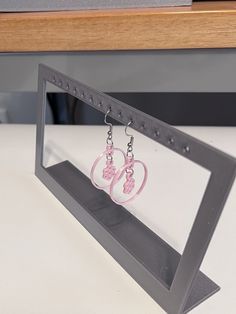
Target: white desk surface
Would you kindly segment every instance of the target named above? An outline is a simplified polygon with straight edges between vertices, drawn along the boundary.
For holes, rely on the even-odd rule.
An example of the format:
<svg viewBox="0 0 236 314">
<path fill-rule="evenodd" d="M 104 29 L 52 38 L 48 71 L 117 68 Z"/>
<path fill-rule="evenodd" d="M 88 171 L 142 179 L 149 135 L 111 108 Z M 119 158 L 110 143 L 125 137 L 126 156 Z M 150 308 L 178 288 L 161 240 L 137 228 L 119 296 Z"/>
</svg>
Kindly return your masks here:
<svg viewBox="0 0 236 314">
<path fill-rule="evenodd" d="M 0 125 L 0 134 L 1 151 L 0 158 L 1 171 L 0 182 L 1 197 L 0 222 L 0 314 L 160 314 L 165 313 L 143 290 L 114 260 L 59 202 L 34 175 L 35 127 L 20 125 Z M 197 167 L 174 154 L 169 158 L 170 152 L 153 142 L 145 140 L 140 136 L 136 136 L 135 147 L 136 156 L 146 161 L 150 171 L 149 184 L 139 199 L 130 205 L 130 210 L 177 249 L 182 250 L 193 220 L 203 189 L 203 182 L 206 178 L 206 173 Z M 234 186 L 201 269 L 223 289 L 190 313 L 196 314 L 234 314 L 236 310 L 236 198 L 236 184 Z M 70 155 L 79 163 L 85 172 L 89 172 L 89 166 L 94 158 L 104 147 L 104 127 L 84 127 L 52 126 L 49 131 L 51 154 L 58 160 L 59 152 L 66 157 Z M 197 128 L 183 127 L 182 129 L 236 156 L 236 128 Z M 127 140 L 123 135 L 123 128 L 117 127 L 114 131 L 117 135 L 116 144 L 120 136 L 123 148 Z M 61 142 L 55 146 L 55 137 Z M 83 148 L 83 155 L 79 155 L 80 148 Z M 153 159 L 157 160 L 154 167 Z M 155 179 L 156 185 L 152 187 Z"/>
</svg>

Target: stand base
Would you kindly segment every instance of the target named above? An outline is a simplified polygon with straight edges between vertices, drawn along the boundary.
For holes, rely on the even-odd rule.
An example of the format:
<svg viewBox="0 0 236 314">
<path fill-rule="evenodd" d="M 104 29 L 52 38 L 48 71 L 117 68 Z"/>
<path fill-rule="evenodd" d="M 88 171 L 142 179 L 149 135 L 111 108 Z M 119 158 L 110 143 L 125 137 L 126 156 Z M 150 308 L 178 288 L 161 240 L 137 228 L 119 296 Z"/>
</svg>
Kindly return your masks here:
<svg viewBox="0 0 236 314">
<path fill-rule="evenodd" d="M 51 191 L 67 208 L 75 217 L 100 243 L 137 282 L 142 286 L 144 290 L 168 312 L 168 307 L 165 303 L 164 297 L 158 293 L 158 288 L 160 284 L 168 290 L 170 289 L 181 255 L 123 207 L 115 204 L 106 193 L 97 189 L 93 186 L 88 178 L 69 162 L 66 161 L 47 168 L 42 168 L 36 174 L 41 180 Z M 187 313 L 220 289 L 217 285 L 201 272 L 199 272 L 194 283 L 183 313 Z"/>
</svg>

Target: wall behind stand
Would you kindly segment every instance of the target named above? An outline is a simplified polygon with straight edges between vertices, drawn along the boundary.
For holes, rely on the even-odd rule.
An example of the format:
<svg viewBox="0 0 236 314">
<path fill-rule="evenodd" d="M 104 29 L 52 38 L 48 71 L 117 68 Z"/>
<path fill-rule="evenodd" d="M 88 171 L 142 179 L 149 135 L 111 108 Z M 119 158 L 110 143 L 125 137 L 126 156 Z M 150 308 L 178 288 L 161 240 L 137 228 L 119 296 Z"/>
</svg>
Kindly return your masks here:
<svg viewBox="0 0 236 314">
<path fill-rule="evenodd" d="M 36 122 L 36 111 L 37 97 L 37 93 L 33 92 L 15 92 L 13 93 L 0 93 L 0 123 L 6 123 L 27 124 L 31 124 Z M 46 119 L 47 123 L 53 123 L 52 114 L 49 109 L 46 115 Z"/>
<path fill-rule="evenodd" d="M 218 126 L 236 126 L 236 93 L 110 93 L 110 95 L 130 105 L 170 124 L 175 125 L 185 125 Z M 54 118 L 54 123 L 59 124 L 103 124 L 103 115 L 80 101 L 76 101 L 72 96 L 56 94 L 50 94 L 48 97 L 52 110 Z"/>
<path fill-rule="evenodd" d="M 190 125 L 213 126 L 236 126 L 236 93 L 137 93 L 129 93 L 110 93 L 110 95 L 127 103 L 172 125 Z M 49 108 L 51 109 L 47 114 L 47 123 L 64 124 L 103 124 L 103 115 L 86 105 L 70 96 L 63 93 L 48 93 Z M 36 123 L 36 112 L 37 94 L 33 92 L 26 92 L 24 93 L 19 92 L 15 93 L 0 93 L 0 123 Z"/>
<path fill-rule="evenodd" d="M 0 0 L 0 12 L 13 12 L 17 11 L 21 12 L 30 11 L 50 11 L 73 10 L 77 10 L 100 9 L 125 8 L 148 7 L 178 6 L 190 5 L 192 4 L 192 0 L 135 0 L 108 0 L 110 1 L 102 0 L 69 0 L 63 1 L 53 0 L 47 1 L 49 0 Z"/>
</svg>

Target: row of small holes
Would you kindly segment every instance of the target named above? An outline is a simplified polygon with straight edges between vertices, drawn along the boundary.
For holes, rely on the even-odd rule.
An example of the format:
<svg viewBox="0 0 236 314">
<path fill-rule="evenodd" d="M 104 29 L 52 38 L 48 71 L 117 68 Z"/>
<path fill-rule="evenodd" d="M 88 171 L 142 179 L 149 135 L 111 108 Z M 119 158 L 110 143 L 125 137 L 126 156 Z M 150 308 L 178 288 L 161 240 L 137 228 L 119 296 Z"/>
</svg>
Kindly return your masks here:
<svg viewBox="0 0 236 314">
<path fill-rule="evenodd" d="M 190 147 L 187 145 L 185 145 L 182 149 L 183 153 L 185 153 L 185 154 L 190 152 Z M 174 145 L 175 143 L 175 141 L 173 137 L 169 137 L 168 140 L 168 144 L 170 145 Z M 155 138 L 160 138 L 160 132 L 159 130 L 155 130 L 153 135 L 154 135 Z M 80 96 L 84 100 L 86 95 L 85 95 L 84 91 L 81 91 Z M 73 92 L 74 95 L 78 95 L 78 91 L 76 87 L 74 87 Z M 93 95 L 92 97 L 90 94 L 89 99 L 88 97 L 90 103 L 94 103 Z M 62 80 L 59 80 L 58 83 L 59 87 L 62 87 L 63 85 L 63 84 Z M 70 90 L 70 86 L 68 82 L 66 85 L 66 90 L 68 91 Z M 99 100 L 98 105 L 101 108 L 103 106 L 103 102 Z M 145 130 L 145 126 L 143 123 L 140 127 L 141 131 Z M 57 82 L 56 77 L 54 76 L 52 81 L 55 85 Z M 122 112 L 119 112 L 118 115 L 119 120 L 122 116 Z M 134 123 L 131 117 L 130 120 L 133 124 Z M 109 106 L 108 108 L 111 112 L 111 108 Z"/>
</svg>

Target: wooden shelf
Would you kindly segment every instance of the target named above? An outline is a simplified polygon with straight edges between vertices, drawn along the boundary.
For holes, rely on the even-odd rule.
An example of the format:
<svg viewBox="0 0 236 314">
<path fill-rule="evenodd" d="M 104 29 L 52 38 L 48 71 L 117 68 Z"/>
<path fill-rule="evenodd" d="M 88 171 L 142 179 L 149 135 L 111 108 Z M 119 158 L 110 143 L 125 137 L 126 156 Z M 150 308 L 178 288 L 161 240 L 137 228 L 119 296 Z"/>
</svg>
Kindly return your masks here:
<svg viewBox="0 0 236 314">
<path fill-rule="evenodd" d="M 215 1 L 211 2 L 197 2 L 191 7 L 148 9 L 106 10 L 64 12 L 24 13 L 0 13 L 0 52 L 70 51 L 105 50 L 128 50 L 161 49 L 204 48 L 225 48 L 236 47 L 236 1 Z"/>
</svg>

